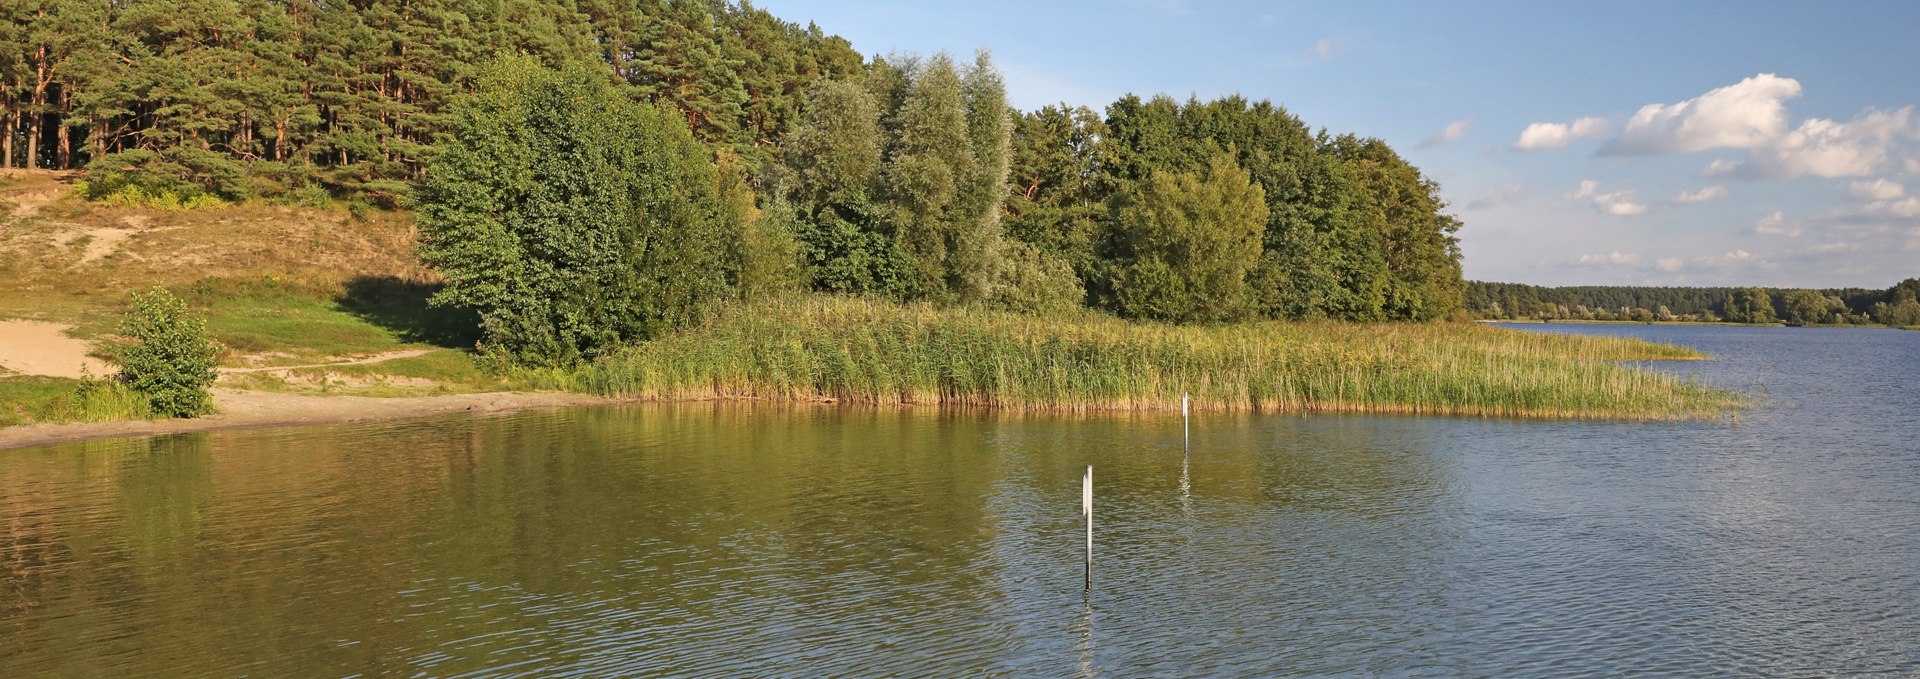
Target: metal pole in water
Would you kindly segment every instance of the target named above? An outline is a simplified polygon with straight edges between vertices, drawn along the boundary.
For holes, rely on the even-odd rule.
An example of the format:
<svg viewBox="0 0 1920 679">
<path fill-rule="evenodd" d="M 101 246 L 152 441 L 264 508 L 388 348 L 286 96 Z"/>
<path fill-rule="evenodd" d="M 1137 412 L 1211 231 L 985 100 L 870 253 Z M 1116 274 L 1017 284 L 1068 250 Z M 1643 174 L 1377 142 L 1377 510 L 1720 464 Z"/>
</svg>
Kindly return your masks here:
<svg viewBox="0 0 1920 679">
<path fill-rule="evenodd" d="M 1183 453 L 1188 447 L 1188 443 L 1190 439 L 1190 418 L 1189 395 L 1183 392 L 1182 403 L 1183 431 Z"/>
<path fill-rule="evenodd" d="M 1092 468 L 1090 464 L 1083 479 L 1082 508 L 1087 520 L 1085 575 L 1085 589 L 1090 593 L 1093 561 L 1093 503 Z"/>
</svg>

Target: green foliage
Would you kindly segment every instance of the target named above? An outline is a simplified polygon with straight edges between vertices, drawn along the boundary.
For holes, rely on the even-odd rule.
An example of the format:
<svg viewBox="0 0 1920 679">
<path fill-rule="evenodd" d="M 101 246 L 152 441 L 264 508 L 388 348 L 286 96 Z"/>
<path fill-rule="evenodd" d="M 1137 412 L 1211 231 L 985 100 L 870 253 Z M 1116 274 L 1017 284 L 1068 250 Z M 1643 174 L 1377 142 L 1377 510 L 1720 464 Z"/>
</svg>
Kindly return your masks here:
<svg viewBox="0 0 1920 679">
<path fill-rule="evenodd" d="M 1783 303 L 1786 311 L 1785 319 L 1790 325 L 1803 326 L 1834 323 L 1837 317 L 1843 315 L 1846 308 L 1843 302 L 1837 298 L 1827 296 L 1813 290 L 1793 290 L 1784 294 Z"/>
<path fill-rule="evenodd" d="M 893 143 L 881 175 L 888 218 L 895 223 L 900 244 L 914 261 L 920 293 L 938 302 L 982 300 L 999 266 L 999 215 L 1005 190 L 1010 121 L 1004 99 L 1004 89 L 984 52 L 964 76 L 943 52 L 921 63 L 908 74 L 908 83 L 898 111 L 891 114 Z"/>
<path fill-rule="evenodd" d="M 509 58 L 493 64 L 474 95 L 459 105 L 418 197 L 422 259 L 446 276 L 446 288 L 435 297 L 437 303 L 473 308 L 481 315 L 485 346 L 523 363 L 562 364 L 601 354 L 622 341 L 647 337 L 692 319 L 727 286 L 723 252 L 713 246 L 727 242 L 726 219 L 706 153 L 679 115 L 635 102 L 602 75 L 582 69 L 555 71 L 527 58 Z"/>
<path fill-rule="evenodd" d="M 907 55 L 875 60 L 862 87 L 831 81 L 814 86 L 793 135 L 784 143 L 778 183 L 794 209 L 802 252 L 816 288 L 827 291 L 872 293 L 895 298 L 922 297 L 941 302 L 981 301 L 989 297 L 1003 265 L 1001 222 L 1012 124 L 1003 84 L 985 53 L 963 70 L 943 53 L 924 61 Z"/>
<path fill-rule="evenodd" d="M 833 204 L 817 208 L 813 215 L 796 220 L 801 257 L 816 288 L 830 292 L 870 294 L 891 299 L 909 299 L 917 296 L 919 278 L 913 260 L 901 247 L 891 228 L 880 218 L 877 207 L 864 190 Z"/>
<path fill-rule="evenodd" d="M 220 346 L 209 337 L 204 320 L 188 312 L 185 303 L 164 288 L 158 286 L 145 293 L 132 294 L 129 313 L 122 319 L 118 332 L 134 342 L 119 350 L 119 382 L 146 397 L 152 414 L 163 417 L 194 417 L 212 412 L 211 386 L 217 378 L 217 362 Z"/>
<path fill-rule="evenodd" d="M 1096 183 L 1108 148 L 1101 140 L 1109 134 L 1102 118 L 1087 107 L 1070 108 L 1060 104 L 1016 117 L 1010 165 L 1010 190 L 1004 220 L 1006 235 L 1069 263 L 1081 280 L 1096 281 L 1103 272 L 1096 248 L 1109 208 Z"/>
<path fill-rule="evenodd" d="M 1920 303 L 1909 297 L 1892 304 L 1884 302 L 1876 304 L 1872 316 L 1881 323 L 1887 325 L 1895 327 L 1911 327 L 1920 326 Z"/>
<path fill-rule="evenodd" d="M 750 298 L 797 290 L 801 281 L 799 246 L 794 232 L 792 211 L 783 204 L 764 212 L 756 208 L 753 193 L 747 189 L 744 170 L 730 153 L 724 153 L 714 165 L 716 192 L 722 227 L 728 236 L 725 263 L 729 284 L 739 295 Z"/>
<path fill-rule="evenodd" d="M 1117 215 L 1110 276 L 1114 308 L 1124 316 L 1174 322 L 1202 322 L 1234 320 L 1246 317 L 1252 306 L 1246 278 L 1260 256 L 1260 235 L 1268 217 L 1264 191 L 1224 153 L 1212 159 L 1205 173 L 1157 173 L 1146 183 L 1139 196 L 1127 203 Z"/>
<path fill-rule="evenodd" d="M 193 199 L 170 182 L 196 184 L 224 200 L 296 191 L 316 185 L 344 199 L 359 194 L 377 206 L 397 206 L 447 131 L 453 101 L 473 87 L 485 63 L 500 56 L 526 55 L 550 66 L 585 65 L 630 83 L 642 97 L 684 118 L 704 142 L 733 148 L 751 170 L 794 122 L 799 96 L 816 80 L 857 76 L 863 61 L 845 40 L 779 18 L 743 2 L 662 0 L 628 2 L 531 0 L 364 2 L 185 0 L 37 0 L 0 9 L 0 111 L 25 112 L 0 151 L 0 166 L 89 168 L 97 173 L 135 172 L 142 194 Z M 123 187 L 109 185 L 101 195 L 119 194 Z"/>
<path fill-rule="evenodd" d="M 1084 304 L 1086 294 L 1079 278 L 1065 260 L 1020 241 L 1012 241 L 1006 245 L 1006 265 L 990 299 L 994 308 L 1045 316 L 1065 314 L 1080 308 Z"/>
<path fill-rule="evenodd" d="M 1776 318 L 1772 297 L 1765 288 L 1735 288 L 1727 296 L 1723 304 L 1723 314 L 1728 322 L 1762 324 L 1776 322 Z"/>
<path fill-rule="evenodd" d="M 1363 197 L 1358 206 L 1379 236 L 1378 246 L 1383 258 L 1385 281 L 1383 314 L 1389 319 L 1424 321 L 1436 319 L 1462 304 L 1463 290 L 1458 239 L 1453 234 L 1462 226 L 1459 220 L 1445 213 L 1438 184 L 1429 180 L 1382 141 L 1344 135 L 1327 142 L 1332 154 L 1344 161 L 1351 170 Z"/>
<path fill-rule="evenodd" d="M 807 97 L 802 120 L 782 146 L 782 158 L 789 175 L 790 193 L 793 199 L 806 206 L 828 206 L 844 202 L 871 186 L 879 170 L 881 141 L 878 112 L 870 96 L 856 84 L 840 81 L 822 81 L 814 86 Z"/>
<path fill-rule="evenodd" d="M 252 192 L 245 169 L 238 163 L 222 155 L 194 149 L 169 149 L 159 152 L 139 149 L 105 156 L 93 162 L 89 169 L 89 179 L 76 188 L 86 199 L 130 206 L 175 209 L 215 206 L 251 197 Z"/>
</svg>

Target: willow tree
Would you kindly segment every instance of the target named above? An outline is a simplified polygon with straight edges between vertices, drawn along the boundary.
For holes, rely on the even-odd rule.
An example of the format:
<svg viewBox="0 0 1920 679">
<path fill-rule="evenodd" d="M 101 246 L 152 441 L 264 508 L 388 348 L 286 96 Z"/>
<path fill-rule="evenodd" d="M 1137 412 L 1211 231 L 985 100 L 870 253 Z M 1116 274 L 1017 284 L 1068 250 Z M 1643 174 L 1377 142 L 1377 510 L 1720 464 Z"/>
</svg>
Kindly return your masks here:
<svg viewBox="0 0 1920 679">
<path fill-rule="evenodd" d="M 693 138 L 682 115 L 631 99 L 599 70 L 554 71 L 524 57 L 499 60 L 482 75 L 476 93 L 456 105 L 448 132 L 416 198 L 422 232 L 421 257 L 447 279 L 435 302 L 478 310 L 487 347 L 521 363 L 560 364 L 604 353 L 622 341 L 648 337 L 689 319 L 727 288 L 725 252 L 712 246 L 733 239 L 706 149 Z"/>
<path fill-rule="evenodd" d="M 882 118 L 892 124 L 893 142 L 882 175 L 887 214 L 897 227 L 900 245 L 914 260 L 922 295 L 940 302 L 980 300 L 986 296 L 1001 263 L 1001 211 L 1005 194 L 1012 122 L 1002 83 L 984 51 L 963 74 L 944 52 L 914 65 L 897 110 Z"/>
</svg>

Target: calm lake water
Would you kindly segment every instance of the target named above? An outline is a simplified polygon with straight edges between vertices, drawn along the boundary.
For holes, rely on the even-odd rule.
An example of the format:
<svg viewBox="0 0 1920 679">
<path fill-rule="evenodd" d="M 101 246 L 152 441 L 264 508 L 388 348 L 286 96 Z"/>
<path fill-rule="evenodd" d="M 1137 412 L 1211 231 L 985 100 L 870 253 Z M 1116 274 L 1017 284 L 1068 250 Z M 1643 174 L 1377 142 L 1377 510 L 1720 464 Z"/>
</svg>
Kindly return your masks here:
<svg viewBox="0 0 1920 679">
<path fill-rule="evenodd" d="M 1657 366 L 1766 396 L 1735 422 L 1643 424 L 1383 417 L 1256 415 L 1195 417 L 1187 456 L 1178 419 L 1161 416 L 1077 417 L 713 404 L 586 408 L 505 416 L 224 432 L 0 450 L 0 677 L 57 676 L 1207 675 L 1620 676 L 1920 674 L 1920 332 L 1624 326 L 1525 326 L 1533 330 L 1635 335 L 1692 345 L 1720 356 L 1716 362 Z M 1083 593 L 1079 476 L 1096 465 L 1096 585 Z"/>
</svg>

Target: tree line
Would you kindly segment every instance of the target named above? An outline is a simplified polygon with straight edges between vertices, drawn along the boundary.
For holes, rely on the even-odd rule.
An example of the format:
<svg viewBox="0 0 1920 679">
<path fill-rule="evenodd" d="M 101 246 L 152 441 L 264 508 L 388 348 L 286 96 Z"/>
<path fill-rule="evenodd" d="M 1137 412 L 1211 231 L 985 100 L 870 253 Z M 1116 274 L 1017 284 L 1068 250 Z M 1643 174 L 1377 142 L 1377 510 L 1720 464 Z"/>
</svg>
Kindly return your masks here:
<svg viewBox="0 0 1920 679">
<path fill-rule="evenodd" d="M 483 63 L 503 55 L 525 54 L 551 66 L 591 63 L 630 87 L 629 94 L 674 110 L 703 142 L 734 149 L 749 165 L 764 158 L 793 121 L 801 92 L 816 80 L 857 74 L 864 59 L 843 39 L 785 21 L 742 1 L 690 0 L 15 0 L 0 7 L 0 167 L 95 170 L 93 188 L 108 192 L 127 188 L 234 199 L 305 192 L 366 197 L 395 204 L 421 176 L 448 124 L 451 103 L 472 90 Z"/>
<path fill-rule="evenodd" d="M 682 323 L 717 298 L 802 289 L 1050 313 L 1090 306 L 1131 318 L 1187 323 L 1254 319 L 1433 320 L 1459 308 L 1463 294 L 1456 229 L 1435 183 L 1381 140 L 1314 130 L 1279 105 L 1234 96 L 1208 101 L 1127 95 L 1100 110 L 1062 105 L 1017 112 L 987 54 L 960 61 L 945 54 L 862 57 L 844 39 L 782 20 L 747 3 L 718 0 L 114 0 L 27 0 L 0 10 L 0 157 L 8 167 L 85 168 L 91 197 L 179 201 L 351 199 L 419 209 L 425 258 L 448 278 L 442 301 L 481 309 L 490 344 L 544 362 L 569 362 Z"/>
<path fill-rule="evenodd" d="M 1506 319 L 1668 321 L 1720 321 L 1742 323 L 1787 323 L 1793 325 L 1848 325 L 1879 324 L 1900 327 L 1920 326 L 1920 278 L 1913 278 L 1883 290 L 1856 288 L 1818 289 L 1774 289 L 1766 288 L 1600 286 L 1543 287 L 1522 284 L 1468 281 L 1463 299 L 1466 310 L 1479 318 Z"/>
</svg>

